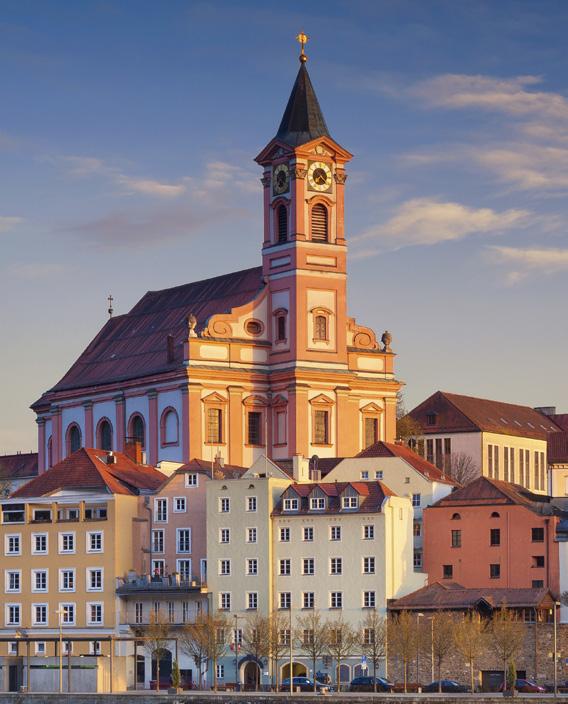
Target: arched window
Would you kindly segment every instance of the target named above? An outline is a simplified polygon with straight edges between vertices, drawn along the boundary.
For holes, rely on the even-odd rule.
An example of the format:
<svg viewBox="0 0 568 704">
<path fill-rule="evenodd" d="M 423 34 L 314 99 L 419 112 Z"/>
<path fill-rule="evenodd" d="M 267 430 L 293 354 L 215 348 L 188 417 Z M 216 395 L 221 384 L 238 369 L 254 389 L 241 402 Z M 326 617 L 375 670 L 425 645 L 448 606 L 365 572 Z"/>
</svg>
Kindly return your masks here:
<svg viewBox="0 0 568 704">
<path fill-rule="evenodd" d="M 80 449 L 82 445 L 80 428 L 75 424 L 71 424 L 67 430 L 67 456 L 75 452 Z"/>
<path fill-rule="evenodd" d="M 288 235 L 288 224 L 287 209 L 285 205 L 280 205 L 277 209 L 277 239 L 278 243 L 283 243 L 287 241 Z"/>
<path fill-rule="evenodd" d="M 497 512 L 492 512 L 491 514 L 491 518 L 500 518 L 500 514 Z"/>
<path fill-rule="evenodd" d="M 131 417 L 129 425 L 129 435 L 130 439 L 139 443 L 143 449 L 145 446 L 145 425 L 144 420 L 141 415 L 136 414 Z"/>
<path fill-rule="evenodd" d="M 452 516 L 452 520 L 461 520 L 461 515 L 458 513 L 454 513 Z"/>
<path fill-rule="evenodd" d="M 326 316 L 322 315 L 316 315 L 314 319 L 314 340 L 328 340 L 327 327 L 327 320 Z"/>
<path fill-rule="evenodd" d="M 47 443 L 47 467 L 50 468 L 53 466 L 53 447 L 52 436 L 49 436 Z"/>
<path fill-rule="evenodd" d="M 323 204 L 319 203 L 312 208 L 311 217 L 311 226 L 312 240 L 315 241 L 326 242 L 329 240 L 328 225 L 328 210 Z"/>
<path fill-rule="evenodd" d="M 108 451 L 112 450 L 112 428 L 111 424 L 109 420 L 103 417 L 99 422 L 97 429 L 97 436 L 96 443 L 98 448 L 103 450 Z"/>
<path fill-rule="evenodd" d="M 161 446 L 170 445 L 176 445 L 179 441 L 179 425 L 177 412 L 172 408 L 166 408 L 162 414 L 160 426 L 161 432 Z"/>
</svg>

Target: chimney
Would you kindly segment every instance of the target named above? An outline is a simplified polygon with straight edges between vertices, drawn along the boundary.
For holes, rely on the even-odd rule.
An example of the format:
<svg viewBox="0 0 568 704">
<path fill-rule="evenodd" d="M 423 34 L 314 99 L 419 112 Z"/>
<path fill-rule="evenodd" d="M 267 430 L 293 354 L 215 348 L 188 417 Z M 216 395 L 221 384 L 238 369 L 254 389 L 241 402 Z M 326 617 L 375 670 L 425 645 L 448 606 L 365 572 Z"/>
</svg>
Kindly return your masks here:
<svg viewBox="0 0 568 704">
<path fill-rule="evenodd" d="M 302 454 L 298 454 L 293 456 L 293 477 L 294 481 L 299 482 L 305 482 L 309 481 L 309 460 L 305 458 Z"/>
<path fill-rule="evenodd" d="M 556 415 L 556 407 L 554 406 L 548 406 L 546 407 L 535 407 L 534 410 L 544 415 L 548 416 L 552 416 Z"/>
<path fill-rule="evenodd" d="M 174 344 L 174 337 L 172 334 L 168 334 L 166 339 L 167 357 L 167 362 L 170 363 L 174 362 L 175 353 Z"/>
<path fill-rule="evenodd" d="M 128 457 L 134 462 L 138 464 L 143 464 L 143 456 L 142 445 L 140 441 L 133 438 L 126 438 L 124 449 L 124 454 Z"/>
</svg>

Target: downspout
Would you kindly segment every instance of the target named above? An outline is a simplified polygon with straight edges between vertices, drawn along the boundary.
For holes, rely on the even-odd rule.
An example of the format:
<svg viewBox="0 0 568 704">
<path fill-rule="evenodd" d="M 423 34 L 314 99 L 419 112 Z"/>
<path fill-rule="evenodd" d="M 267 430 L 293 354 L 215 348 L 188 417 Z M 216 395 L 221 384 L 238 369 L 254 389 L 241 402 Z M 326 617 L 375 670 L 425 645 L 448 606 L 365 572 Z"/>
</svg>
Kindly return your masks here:
<svg viewBox="0 0 568 704">
<path fill-rule="evenodd" d="M 153 562 L 152 542 L 153 515 L 150 496 L 146 496 L 144 500 L 144 507 L 149 513 L 149 533 L 148 537 L 149 543 L 149 556 L 150 554 L 148 572 L 151 580 L 152 576 L 152 560 Z"/>
<path fill-rule="evenodd" d="M 549 590 L 551 589 L 550 578 L 550 544 L 549 546 L 550 538 L 550 518 L 545 518 L 546 536 L 546 586 Z M 556 600 L 556 595 L 554 597 Z"/>
</svg>

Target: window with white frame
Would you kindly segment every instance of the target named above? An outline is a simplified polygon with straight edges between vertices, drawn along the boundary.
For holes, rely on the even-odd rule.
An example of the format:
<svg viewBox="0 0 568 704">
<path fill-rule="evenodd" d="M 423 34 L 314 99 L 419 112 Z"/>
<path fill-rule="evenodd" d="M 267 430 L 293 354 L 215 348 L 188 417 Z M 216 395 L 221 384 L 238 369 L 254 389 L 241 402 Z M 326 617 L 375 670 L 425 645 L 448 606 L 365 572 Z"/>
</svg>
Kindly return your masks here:
<svg viewBox="0 0 568 704">
<path fill-rule="evenodd" d="M 359 504 L 358 496 L 343 496 L 342 499 L 342 509 L 357 509 Z"/>
<path fill-rule="evenodd" d="M 363 470 L 360 474 L 360 478 L 363 480 L 368 480 L 369 478 L 369 473 L 367 470 Z"/>
<path fill-rule="evenodd" d="M 326 507 L 326 502 L 324 497 L 314 497 L 310 498 L 310 509 L 313 510 L 324 510 Z"/>
<path fill-rule="evenodd" d="M 375 591 L 363 591 L 363 608 L 376 608 L 376 595 Z"/>
<path fill-rule="evenodd" d="M 194 488 L 198 486 L 198 474 L 196 473 L 186 473 L 185 476 L 185 484 L 186 488 Z"/>
<path fill-rule="evenodd" d="M 375 479 L 378 480 L 383 480 L 383 471 L 381 470 L 376 470 L 375 473 Z"/>
<path fill-rule="evenodd" d="M 258 610 L 258 592 L 246 592 L 246 600 L 247 606 L 245 607 L 249 610 Z"/>
<path fill-rule="evenodd" d="M 343 593 L 340 591 L 331 591 L 330 594 L 330 608 L 335 609 L 341 609 L 343 606 Z"/>
<path fill-rule="evenodd" d="M 412 506 L 415 507 L 420 507 L 421 505 L 421 494 L 419 493 L 413 493 L 412 496 Z"/>
<path fill-rule="evenodd" d="M 246 574 L 254 576 L 258 574 L 258 558 L 247 558 L 246 563 Z"/>
<path fill-rule="evenodd" d="M 88 623 L 94 625 L 103 623 L 103 604 L 100 602 L 87 602 L 87 617 Z"/>
<path fill-rule="evenodd" d="M 33 533 L 31 537 L 32 549 L 32 554 L 36 555 L 48 553 L 48 533 Z"/>
<path fill-rule="evenodd" d="M 164 553 L 164 529 L 152 529 L 152 552 L 157 553 Z"/>
<path fill-rule="evenodd" d="M 288 498 L 283 500 L 283 510 L 286 511 L 297 511 L 299 507 L 299 502 L 298 498 Z"/>
<path fill-rule="evenodd" d="M 231 560 L 229 559 L 223 559 L 219 560 L 219 575 L 225 576 L 229 576 L 231 573 Z"/>
<path fill-rule="evenodd" d="M 21 604 L 6 604 L 6 625 L 20 625 L 21 621 Z"/>
<path fill-rule="evenodd" d="M 220 680 L 224 679 L 225 675 L 225 668 L 224 664 L 217 664 L 216 667 L 216 677 L 219 681 Z"/>
<path fill-rule="evenodd" d="M 75 625 L 75 603 L 59 603 L 59 609 L 61 616 L 61 623 L 65 625 Z"/>
<path fill-rule="evenodd" d="M 21 570 L 5 570 L 5 591 L 9 593 L 17 593 L 21 591 Z"/>
<path fill-rule="evenodd" d="M 75 569 L 59 569 L 59 591 L 75 591 Z"/>
<path fill-rule="evenodd" d="M 39 656 L 43 656 L 46 655 L 46 642 L 44 641 L 36 641 L 35 644 L 35 654 Z"/>
<path fill-rule="evenodd" d="M 48 571 L 44 569 L 34 569 L 31 574 L 32 580 L 31 584 L 32 592 L 46 592 L 48 588 Z"/>
<path fill-rule="evenodd" d="M 75 553 L 75 532 L 69 533 L 59 533 L 59 553 L 66 554 L 71 554 Z"/>
<path fill-rule="evenodd" d="M 256 543 L 257 541 L 257 528 L 255 527 L 250 527 L 246 528 L 246 542 L 249 543 Z"/>
<path fill-rule="evenodd" d="M 418 569 L 422 567 L 422 551 L 417 549 L 415 549 L 413 555 L 413 565 L 415 569 Z"/>
<path fill-rule="evenodd" d="M 363 527 L 363 539 L 366 540 L 374 540 L 375 536 L 375 528 L 374 524 L 364 524 Z"/>
<path fill-rule="evenodd" d="M 92 553 L 99 553 L 103 552 L 103 531 L 93 531 L 87 533 L 87 552 Z"/>
<path fill-rule="evenodd" d="M 176 539 L 177 553 L 191 553 L 191 528 L 178 528 L 176 531 Z"/>
<path fill-rule="evenodd" d="M 302 597 L 302 608 L 307 609 L 311 609 L 315 608 L 315 592 L 303 592 Z"/>
<path fill-rule="evenodd" d="M 330 575 L 342 575 L 342 557 L 330 557 Z"/>
<path fill-rule="evenodd" d="M 314 538 L 314 528 L 311 526 L 305 526 L 303 529 L 303 541 L 306 542 L 313 542 Z"/>
<path fill-rule="evenodd" d="M 334 526 L 330 526 L 330 540 L 333 541 L 341 541 L 341 526 L 333 525 Z"/>
<path fill-rule="evenodd" d="M 90 655 L 97 656 L 101 655 L 101 643 L 102 642 L 94 640 L 96 641 L 90 641 L 89 644 L 89 651 Z"/>
<path fill-rule="evenodd" d="M 255 496 L 247 496 L 246 499 L 246 511 L 249 512 L 256 512 L 257 510 L 257 497 Z"/>
<path fill-rule="evenodd" d="M 187 502 L 186 497 L 174 497 L 173 502 L 173 509 L 174 513 L 185 513 L 187 510 Z"/>
<path fill-rule="evenodd" d="M 230 529 L 228 528 L 220 528 L 219 531 L 219 542 L 222 544 L 226 544 L 230 543 Z"/>
<path fill-rule="evenodd" d="M 289 646 L 291 642 L 291 633 L 290 629 L 280 629 L 279 632 L 279 644 L 283 646 Z"/>
<path fill-rule="evenodd" d="M 219 592 L 219 609 L 222 610 L 229 611 L 231 608 L 231 592 Z"/>
<path fill-rule="evenodd" d="M 143 622 L 143 603 L 141 602 L 135 602 L 135 623 L 138 624 L 142 624 Z"/>
<path fill-rule="evenodd" d="M 159 601 L 154 601 L 153 604 L 153 611 L 155 619 L 159 619 L 160 615 L 161 606 Z"/>
<path fill-rule="evenodd" d="M 169 601 L 171 602 L 168 602 L 168 622 L 171 623 L 175 623 L 175 604 L 173 601 Z"/>
<path fill-rule="evenodd" d="M 103 591 L 103 568 L 87 568 L 87 591 Z"/>
<path fill-rule="evenodd" d="M 8 643 L 8 654 L 11 655 L 18 655 L 18 642 L 16 641 L 12 641 Z"/>
<path fill-rule="evenodd" d="M 290 528 L 288 527 L 281 527 L 279 531 L 279 536 L 280 542 L 290 542 Z"/>
<path fill-rule="evenodd" d="M 302 575 L 315 575 L 315 558 L 311 557 L 302 559 Z"/>
<path fill-rule="evenodd" d="M 34 626 L 43 625 L 48 625 L 48 604 L 44 603 L 33 603 L 32 606 L 32 622 Z"/>
<path fill-rule="evenodd" d="M 182 581 L 190 581 L 192 576 L 191 563 L 191 559 L 176 559 L 176 569 Z"/>
<path fill-rule="evenodd" d="M 152 572 L 153 576 L 158 576 L 163 577 L 165 573 L 165 561 L 162 559 L 152 559 Z"/>
<path fill-rule="evenodd" d="M 168 518 L 168 503 L 167 498 L 156 498 L 154 501 L 154 522 L 167 522 Z"/>
<path fill-rule="evenodd" d="M 375 559 L 374 555 L 369 557 L 363 557 L 363 574 L 375 574 Z"/>
<path fill-rule="evenodd" d="M 8 556 L 21 555 L 21 534 L 9 534 L 5 536 L 5 554 Z"/>
<path fill-rule="evenodd" d="M 291 561 L 289 558 L 279 559 L 279 575 L 284 576 L 291 576 Z"/>
<path fill-rule="evenodd" d="M 278 603 L 280 609 L 291 609 L 291 592 L 279 592 L 279 599 Z"/>
<path fill-rule="evenodd" d="M 230 498 L 228 497 L 223 497 L 219 498 L 219 512 L 224 513 L 229 513 L 230 511 Z"/>
<path fill-rule="evenodd" d="M 73 649 L 73 645 L 72 641 L 66 640 L 63 642 L 63 646 L 62 651 L 64 655 L 67 655 L 72 653 Z"/>
<path fill-rule="evenodd" d="M 188 601 L 183 601 L 182 604 L 182 623 L 188 623 L 190 620 L 190 605 Z"/>
</svg>

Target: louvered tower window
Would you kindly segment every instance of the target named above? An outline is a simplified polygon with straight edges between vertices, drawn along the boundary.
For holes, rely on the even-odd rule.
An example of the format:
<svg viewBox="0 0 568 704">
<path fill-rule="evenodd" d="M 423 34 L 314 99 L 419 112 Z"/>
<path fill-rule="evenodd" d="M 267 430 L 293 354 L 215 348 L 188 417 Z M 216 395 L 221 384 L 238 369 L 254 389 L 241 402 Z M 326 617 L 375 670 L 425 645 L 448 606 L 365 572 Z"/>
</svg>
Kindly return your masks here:
<svg viewBox="0 0 568 704">
<path fill-rule="evenodd" d="M 328 209 L 322 204 L 316 204 L 312 210 L 312 220 L 311 224 L 312 240 L 315 241 L 326 242 L 329 240 L 328 227 Z"/>
<path fill-rule="evenodd" d="M 288 227 L 287 209 L 284 205 L 280 205 L 277 210 L 278 239 L 278 243 L 283 243 L 287 241 Z"/>
</svg>

